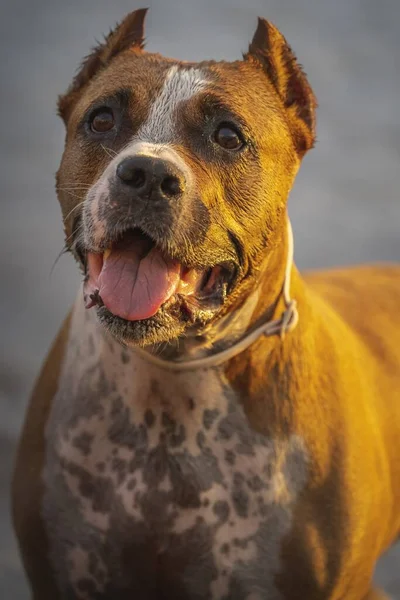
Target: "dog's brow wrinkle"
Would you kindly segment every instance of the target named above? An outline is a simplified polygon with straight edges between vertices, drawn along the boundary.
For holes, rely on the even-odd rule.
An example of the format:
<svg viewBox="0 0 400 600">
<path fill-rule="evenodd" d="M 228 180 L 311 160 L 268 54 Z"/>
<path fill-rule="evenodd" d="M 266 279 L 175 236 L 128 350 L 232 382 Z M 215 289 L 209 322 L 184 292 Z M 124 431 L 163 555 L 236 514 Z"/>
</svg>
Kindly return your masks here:
<svg viewBox="0 0 400 600">
<path fill-rule="evenodd" d="M 137 137 L 141 140 L 156 143 L 167 143 L 172 141 L 176 137 L 175 133 L 177 120 L 176 109 L 181 102 L 186 101 L 202 90 L 206 86 L 208 82 L 203 71 L 195 68 L 184 69 L 174 66 L 167 73 L 163 89 L 151 107 L 147 121 L 142 125 L 138 132 Z"/>
</svg>

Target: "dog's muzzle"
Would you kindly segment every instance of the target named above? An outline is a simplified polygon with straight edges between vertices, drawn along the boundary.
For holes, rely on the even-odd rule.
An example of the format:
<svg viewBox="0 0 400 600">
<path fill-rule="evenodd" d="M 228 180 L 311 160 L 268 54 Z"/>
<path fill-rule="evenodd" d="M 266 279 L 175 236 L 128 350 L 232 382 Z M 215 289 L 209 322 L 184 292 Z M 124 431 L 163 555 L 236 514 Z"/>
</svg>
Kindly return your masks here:
<svg viewBox="0 0 400 600">
<path fill-rule="evenodd" d="M 114 196 L 121 201 L 133 202 L 142 201 L 150 201 L 154 203 L 174 202 L 181 198 L 186 188 L 186 181 L 183 172 L 173 162 L 150 156 L 139 155 L 123 158 L 116 168 L 116 174 L 114 186 Z"/>
</svg>

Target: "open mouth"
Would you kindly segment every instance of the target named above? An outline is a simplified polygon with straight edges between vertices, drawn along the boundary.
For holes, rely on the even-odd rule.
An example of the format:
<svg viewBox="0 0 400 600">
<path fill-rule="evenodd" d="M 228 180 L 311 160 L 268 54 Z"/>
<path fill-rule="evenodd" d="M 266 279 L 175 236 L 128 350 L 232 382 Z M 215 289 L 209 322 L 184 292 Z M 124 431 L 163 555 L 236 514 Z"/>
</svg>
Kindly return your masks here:
<svg viewBox="0 0 400 600">
<path fill-rule="evenodd" d="M 103 253 L 88 252 L 87 257 L 86 274 L 84 288 L 84 296 L 86 309 L 96 305 L 105 307 L 112 314 L 128 321 L 137 321 L 147 319 L 155 315 L 161 307 L 180 300 L 182 307 L 187 313 L 198 304 L 218 302 L 223 301 L 229 281 L 232 275 L 232 267 L 227 264 L 216 265 L 205 269 L 189 267 L 177 260 L 166 255 L 147 234 L 137 227 L 124 233 L 122 237 Z"/>
</svg>

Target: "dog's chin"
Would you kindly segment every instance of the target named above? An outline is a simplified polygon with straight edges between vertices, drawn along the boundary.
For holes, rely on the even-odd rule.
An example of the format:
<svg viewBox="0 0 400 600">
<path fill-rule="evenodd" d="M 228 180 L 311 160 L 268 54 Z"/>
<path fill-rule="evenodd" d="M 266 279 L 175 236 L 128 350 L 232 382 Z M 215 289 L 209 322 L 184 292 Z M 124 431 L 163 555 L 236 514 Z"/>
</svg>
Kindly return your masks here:
<svg viewBox="0 0 400 600">
<path fill-rule="evenodd" d="M 130 321 L 114 315 L 104 305 L 96 308 L 97 316 L 100 322 L 115 339 L 123 345 L 133 347 L 137 346 L 141 347 L 152 346 L 164 343 L 172 343 L 186 334 L 190 330 L 191 334 L 201 333 L 202 328 L 212 321 L 218 312 L 217 308 L 198 308 L 189 315 L 178 298 L 172 303 L 161 307 L 156 314 L 149 318 L 136 321 Z"/>
</svg>

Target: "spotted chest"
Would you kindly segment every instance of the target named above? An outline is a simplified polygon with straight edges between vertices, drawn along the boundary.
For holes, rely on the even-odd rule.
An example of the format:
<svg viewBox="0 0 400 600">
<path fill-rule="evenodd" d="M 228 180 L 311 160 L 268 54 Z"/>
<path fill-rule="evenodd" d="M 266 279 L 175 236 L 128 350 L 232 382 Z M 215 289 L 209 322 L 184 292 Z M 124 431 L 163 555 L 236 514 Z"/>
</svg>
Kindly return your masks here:
<svg viewBox="0 0 400 600">
<path fill-rule="evenodd" d="M 281 542 L 290 530 L 294 504 L 305 483 L 307 470 L 306 451 L 298 437 L 276 440 L 264 437 L 251 429 L 238 399 L 217 369 L 179 375 L 161 371 L 102 337 L 93 318 L 85 317 L 77 310 L 73 321 L 69 345 L 60 384 L 47 428 L 47 450 L 44 480 L 43 514 L 49 536 L 51 560 L 63 598 L 97 599 L 120 598 L 234 599 L 281 598 L 274 579 L 280 570 Z"/>
</svg>

